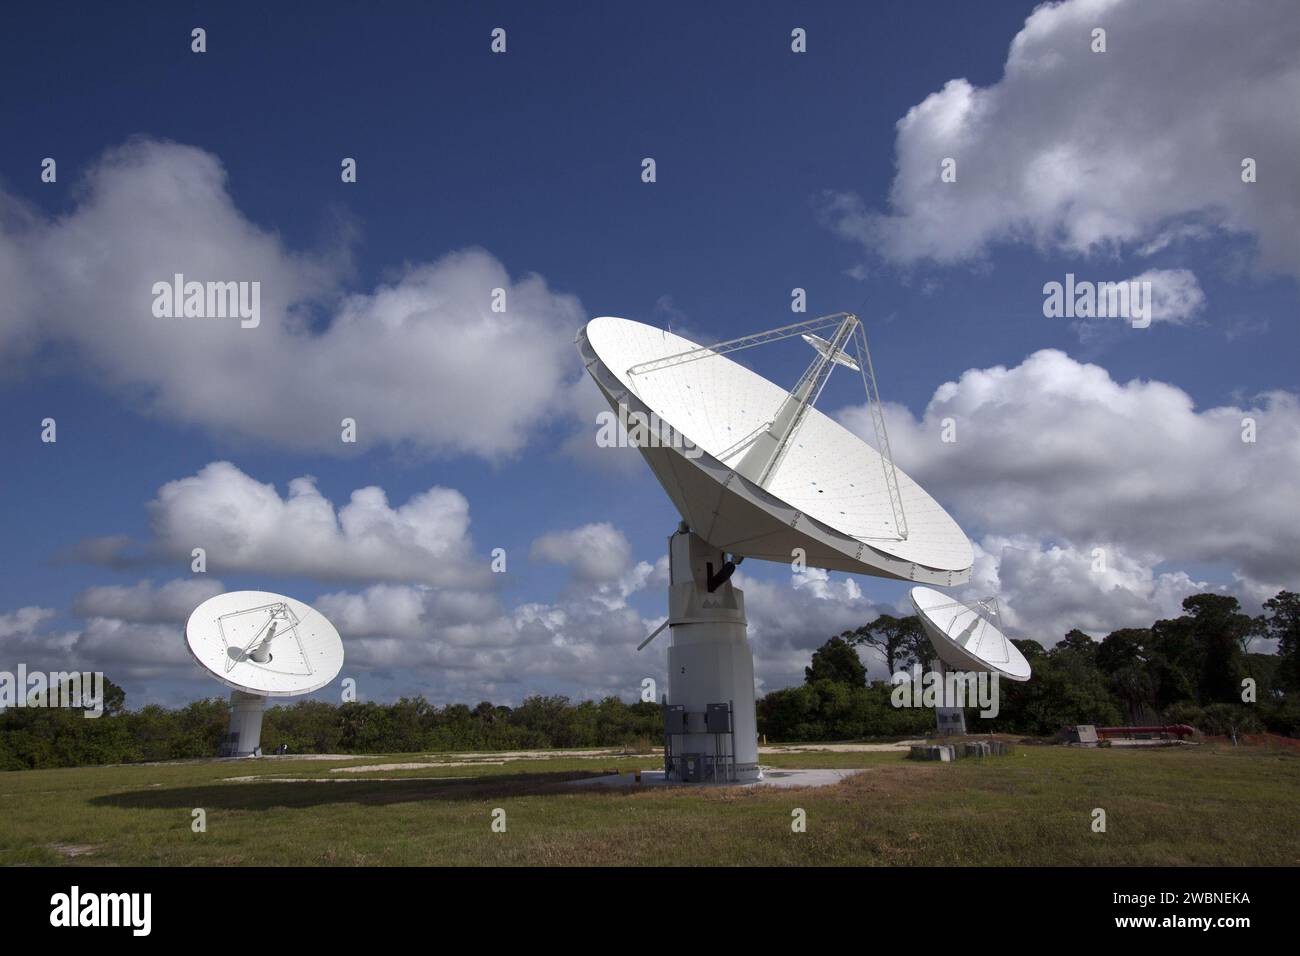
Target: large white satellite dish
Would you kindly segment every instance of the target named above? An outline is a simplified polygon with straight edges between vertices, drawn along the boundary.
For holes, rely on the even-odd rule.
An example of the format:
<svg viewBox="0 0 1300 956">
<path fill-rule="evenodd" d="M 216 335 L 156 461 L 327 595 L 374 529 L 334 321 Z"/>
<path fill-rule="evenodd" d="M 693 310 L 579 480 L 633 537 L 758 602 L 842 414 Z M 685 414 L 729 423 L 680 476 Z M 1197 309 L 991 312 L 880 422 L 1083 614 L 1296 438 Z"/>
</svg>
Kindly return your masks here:
<svg viewBox="0 0 1300 956">
<path fill-rule="evenodd" d="M 230 734 L 222 754 L 242 756 L 255 754 L 259 749 L 262 715 L 267 697 L 291 697 L 310 693 L 332 682 L 340 671 L 344 657 L 342 642 L 336 629 L 323 615 L 301 601 L 266 591 L 235 591 L 218 595 L 200 604 L 190 615 L 185 630 L 186 646 L 192 656 L 212 676 L 233 690 Z"/>
<path fill-rule="evenodd" d="M 1027 681 L 1031 675 L 1030 665 L 1019 650 L 1003 632 L 996 601 L 990 598 L 972 602 L 956 601 L 950 596 L 929 588 L 917 587 L 910 591 L 911 600 L 926 632 L 940 660 L 952 670 L 964 672 L 989 672 L 1016 681 Z"/>
<path fill-rule="evenodd" d="M 655 417 L 697 447 L 694 459 L 671 447 L 639 448 L 691 529 L 719 548 L 746 557 L 789 563 L 796 548 L 802 548 L 809 566 L 949 586 L 966 583 L 973 560 L 973 548 L 957 524 L 931 496 L 892 463 L 882 417 L 876 421 L 879 451 L 812 406 L 833 366 L 844 365 L 864 379 L 873 416 L 880 415 L 868 355 L 859 363 L 848 351 L 857 342 L 865 354 L 865 336 L 856 317 L 837 314 L 709 347 L 645 324 L 612 317 L 595 318 L 577 337 L 588 370 L 612 405 Z M 817 358 L 792 390 L 783 388 L 727 357 L 727 352 L 800 335 L 817 351 Z M 807 330 L 845 327 L 848 331 L 829 343 Z"/>
<path fill-rule="evenodd" d="M 641 646 L 669 627 L 669 688 L 664 700 L 666 773 L 671 779 L 748 781 L 759 777 L 752 656 L 746 637 L 743 593 L 728 581 L 737 563 L 747 557 L 947 586 L 967 582 L 974 552 L 964 533 L 938 503 L 893 464 L 864 329 L 854 314 L 837 313 L 706 347 L 652 326 L 613 317 L 593 318 L 576 338 L 586 368 L 623 422 L 651 422 L 650 437 L 635 442 L 684 519 L 670 541 L 669 618 Z M 836 366 L 861 379 L 876 435 L 875 448 L 813 407 Z M 813 348 L 812 362 L 790 389 L 782 387 L 727 357 L 727 353 L 797 337 Z"/>
</svg>

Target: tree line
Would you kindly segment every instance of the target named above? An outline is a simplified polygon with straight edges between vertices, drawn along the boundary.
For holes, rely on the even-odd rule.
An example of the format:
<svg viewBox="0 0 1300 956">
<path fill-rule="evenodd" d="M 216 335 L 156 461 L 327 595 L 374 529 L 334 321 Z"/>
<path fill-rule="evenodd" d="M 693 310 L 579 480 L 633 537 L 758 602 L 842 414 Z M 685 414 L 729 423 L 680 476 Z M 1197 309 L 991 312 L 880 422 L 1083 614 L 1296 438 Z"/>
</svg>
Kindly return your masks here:
<svg viewBox="0 0 1300 956">
<path fill-rule="evenodd" d="M 1285 590 L 1266 602 L 1259 618 L 1245 615 L 1234 598 L 1204 593 L 1184 600 L 1182 616 L 1145 627 L 1116 630 L 1099 642 L 1074 629 L 1049 651 L 1032 639 L 1014 641 L 1034 669 L 1029 683 L 1000 682 L 1000 714 L 988 721 L 967 713 L 971 732 L 1004 732 L 1045 736 L 1068 724 L 1189 723 L 1207 733 L 1275 732 L 1296 737 L 1300 727 L 1300 596 Z M 391 703 L 356 702 L 337 705 L 311 699 L 266 709 L 261 740 L 267 754 L 284 746 L 289 753 L 386 753 L 613 747 L 644 748 L 662 741 L 661 711 L 656 703 L 626 703 L 615 697 L 574 703 L 564 696 L 531 696 L 514 708 L 491 703 L 435 705 L 418 696 Z M 930 670 L 934 655 L 917 618 L 882 615 L 862 627 L 830 638 L 813 653 L 802 685 L 768 693 L 758 701 L 758 730 L 772 742 L 843 740 L 925 735 L 936 727 L 931 709 L 893 707 L 889 681 L 868 681 L 859 649 L 879 654 L 892 673 L 917 665 Z M 94 720 L 68 709 L 10 708 L 0 714 L 0 769 L 13 770 L 215 756 L 229 723 L 229 701 L 213 697 L 173 709 L 152 704 L 128 711 L 122 688 L 106 680 L 104 716 Z M 1264 636 L 1278 640 L 1277 654 L 1251 653 L 1251 644 Z M 1253 681 L 1254 703 L 1242 701 L 1245 680 Z"/>
<path fill-rule="evenodd" d="M 399 699 L 396 703 L 352 702 L 337 705 L 315 699 L 268 707 L 264 714 L 261 741 L 264 754 L 284 748 L 290 753 L 392 753 L 607 747 L 647 748 L 663 736 L 659 705 L 652 703 L 626 703 L 615 697 L 574 703 L 564 696 L 532 696 L 515 708 L 483 702 L 472 708 L 461 703 L 437 707 L 421 697 Z M 87 720 L 79 710 L 14 708 L 0 714 L 0 770 L 25 769 L 206 757 L 214 756 L 229 727 L 230 705 L 225 698 L 204 699 L 173 710 L 152 703 L 134 711 L 125 710 L 121 688 L 107 681 L 105 715 Z"/>
<path fill-rule="evenodd" d="M 1150 627 L 1119 629 L 1098 642 L 1076 628 L 1048 651 L 1035 640 L 1013 640 L 1031 665 L 1034 676 L 1026 683 L 1001 680 L 998 716 L 986 719 L 967 713 L 967 727 L 973 732 L 1003 732 L 1046 737 L 1071 724 L 1089 723 L 1101 726 L 1187 723 L 1208 734 L 1276 733 L 1296 737 L 1300 730 L 1300 596 L 1284 590 L 1264 603 L 1261 616 L 1244 615 L 1236 598 L 1207 592 L 1184 599 L 1182 616 L 1154 622 Z M 769 693 L 759 701 L 759 723 L 771 739 L 829 740 L 932 732 L 936 723 L 932 710 L 892 708 L 891 685 L 884 680 L 868 683 L 858 648 L 879 654 L 892 674 L 918 665 L 925 671 L 934 667 L 934 651 L 917 617 L 880 616 L 870 623 L 832 638 L 814 652 L 803 685 Z M 1277 654 L 1253 653 L 1250 647 L 1263 638 L 1277 639 Z"/>
</svg>

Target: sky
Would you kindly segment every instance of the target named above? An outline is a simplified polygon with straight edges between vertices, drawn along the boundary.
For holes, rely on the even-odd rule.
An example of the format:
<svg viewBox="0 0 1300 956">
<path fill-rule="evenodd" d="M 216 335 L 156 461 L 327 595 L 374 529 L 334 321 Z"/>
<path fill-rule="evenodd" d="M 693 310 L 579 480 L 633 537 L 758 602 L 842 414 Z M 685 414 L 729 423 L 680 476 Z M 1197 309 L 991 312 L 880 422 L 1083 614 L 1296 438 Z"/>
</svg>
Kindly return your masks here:
<svg viewBox="0 0 1300 956">
<path fill-rule="evenodd" d="M 1068 0 L 1062 3 L 376 4 L 126 4 L 90 11 L 58 3 L 13 10 L 2 36 L 0 173 L 0 668 L 104 670 L 135 707 L 225 693 L 189 660 L 181 633 L 192 608 L 224 589 L 275 589 L 316 605 L 339 627 L 361 698 L 516 703 L 531 693 L 633 697 L 645 676 L 663 680 L 663 648 L 634 649 L 665 615 L 666 543 L 678 516 L 634 450 L 596 447 L 600 398 L 572 343 L 590 317 L 615 314 L 713 342 L 844 309 L 865 321 L 896 462 L 951 511 L 976 547 L 968 597 L 996 594 L 1010 634 L 1052 645 L 1074 626 L 1096 636 L 1178 614 L 1183 597 L 1206 589 L 1236 595 L 1251 614 L 1279 588 L 1300 589 L 1300 161 L 1300 9 L 1292 2 Z M 812 650 L 831 636 L 907 606 L 906 583 L 748 562 L 741 570 L 760 692 L 799 682 Z M 155 282 L 188 279 L 259 283 L 258 323 L 155 315 Z M 1150 283 L 1152 321 L 1047 315 L 1045 286 L 1076 281 Z M 833 377 L 818 407 L 870 439 L 860 383 Z M 755 369 L 791 384 L 809 358 L 799 340 L 753 352 Z M 806 290 L 807 315 L 792 313 L 792 289 Z M 192 548 L 205 548 L 206 571 L 191 570 Z M 343 418 L 356 421 L 356 442 L 341 441 Z"/>
</svg>

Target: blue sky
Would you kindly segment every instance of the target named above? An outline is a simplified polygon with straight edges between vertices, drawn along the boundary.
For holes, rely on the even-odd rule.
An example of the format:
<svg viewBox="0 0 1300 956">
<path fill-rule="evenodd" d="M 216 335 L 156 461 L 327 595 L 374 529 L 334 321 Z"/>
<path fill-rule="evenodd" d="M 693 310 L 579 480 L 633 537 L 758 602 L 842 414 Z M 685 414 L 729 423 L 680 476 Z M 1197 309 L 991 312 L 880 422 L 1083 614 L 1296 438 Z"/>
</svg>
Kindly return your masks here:
<svg viewBox="0 0 1300 956">
<path fill-rule="evenodd" d="M 0 537 L 0 667 L 88 659 L 128 685 L 132 702 L 187 699 L 210 690 L 170 645 L 135 656 L 181 632 L 174 608 L 116 618 L 86 590 L 190 578 L 176 549 L 130 565 L 74 557 L 84 541 L 122 535 L 145 548 L 158 489 L 223 460 L 281 495 L 304 474 L 336 509 L 358 488 L 381 486 L 393 508 L 437 485 L 464 496 L 470 524 L 452 560 L 485 567 L 492 547 L 508 549 L 510 573 L 470 585 L 379 575 L 293 572 L 265 555 L 209 575 L 228 587 L 276 588 L 304 599 L 423 584 L 480 606 L 448 623 L 430 605 L 391 634 L 344 632 L 370 697 L 421 691 L 440 701 L 545 690 L 626 693 L 661 664 L 633 654 L 624 637 L 656 624 L 664 597 L 651 572 L 677 516 L 632 453 L 593 454 L 595 394 L 568 342 L 585 318 L 612 313 L 717 340 L 790 322 L 790 289 L 807 289 L 810 315 L 852 308 L 865 318 L 900 465 L 934 492 L 981 548 L 974 588 L 1001 591 L 1021 634 L 1052 643 L 1070 620 L 1097 632 L 1171 613 L 1199 584 L 1229 590 L 1248 604 L 1298 578 L 1294 561 L 1297 415 L 1297 72 L 1282 53 L 1300 28 L 1294 5 L 1258 2 L 1246 25 L 1225 26 L 1195 3 L 1157 14 L 1128 2 L 1074 1 L 1038 15 L 1024 45 L 1039 59 L 1004 76 L 1010 47 L 1034 4 L 654 4 L 380 4 L 380 9 L 198 4 L 14 10 L 0 45 L 6 137 L 0 167 L 0 271 L 18 290 L 0 321 L 0 442 L 5 500 Z M 330 329 L 349 295 L 365 297 L 452 253 L 473 248 L 519 284 L 535 273 L 545 284 L 523 329 L 493 331 L 497 355 L 533 348 L 547 372 L 522 401 L 537 404 L 477 451 L 439 431 L 438 418 L 476 409 L 367 378 L 359 446 L 279 442 L 255 414 L 188 408 L 176 391 L 208 367 L 134 319 L 150 300 L 125 301 L 113 282 L 84 287 L 79 256 L 111 277 L 171 275 L 154 250 L 172 229 L 195 276 L 240 241 L 243 222 L 264 238 L 274 263 L 225 277 L 312 287 L 297 306 L 308 336 Z M 841 576 L 793 586 L 787 569 L 747 565 L 759 675 L 769 687 L 796 680 L 812 646 L 906 597 L 904 584 Z M 1154 271 L 1181 294 L 1150 329 L 1044 318 L 1042 285 L 1066 276 L 1115 281 Z M 225 170 L 196 204 L 132 216 L 131 189 L 189 170 Z M 533 542 L 590 525 L 611 555 L 609 581 L 584 577 L 576 558 L 542 558 Z M 955 154 L 960 195 L 944 229 L 912 166 Z M 927 438 L 948 407 L 970 414 L 954 459 Z M 507 403 L 522 377 L 484 360 L 472 380 Z M 796 349 L 755 358 L 760 371 L 793 379 L 804 358 Z M 1113 577 L 1082 576 L 1080 561 L 1099 543 L 1114 551 Z M 431 380 L 459 363 L 424 337 Z M 1259 447 L 1239 448 L 1234 420 L 1260 418 Z M 830 412 L 862 401 L 839 381 L 822 402 Z M 1234 182 L 1240 155 L 1258 159 L 1259 183 Z M 1108 29 L 1109 51 L 1085 55 L 1092 24 Z M 395 337 L 378 360 L 423 361 Z M 94 178 L 128 142 L 123 176 Z M 583 595 L 599 585 L 619 592 L 595 609 Z M 343 156 L 358 159 L 358 182 L 339 181 Z M 38 441 L 44 417 L 58 420 L 58 443 Z M 807 29 L 808 53 L 790 52 L 792 28 Z M 207 29 L 207 53 L 190 52 L 192 27 Z M 58 182 L 40 182 L 42 158 L 58 160 Z M 492 55 L 489 32 L 507 29 L 507 53 Z M 433 425 L 401 424 L 414 401 Z M 644 156 L 656 158 L 657 183 L 640 182 Z M 238 357 L 219 368 L 243 392 Z M 282 338 L 283 351 L 271 368 L 301 361 Z M 432 321 L 474 325 L 451 309 Z M 1033 557 L 1005 568 L 1006 547 Z M 460 282 L 454 262 L 432 284 Z M 933 410 L 936 388 L 961 381 Z M 150 360 L 127 344 L 142 333 Z M 1224 96 L 1197 95 L 1198 77 Z M 143 236 L 135 258 L 113 258 Z"/>
</svg>

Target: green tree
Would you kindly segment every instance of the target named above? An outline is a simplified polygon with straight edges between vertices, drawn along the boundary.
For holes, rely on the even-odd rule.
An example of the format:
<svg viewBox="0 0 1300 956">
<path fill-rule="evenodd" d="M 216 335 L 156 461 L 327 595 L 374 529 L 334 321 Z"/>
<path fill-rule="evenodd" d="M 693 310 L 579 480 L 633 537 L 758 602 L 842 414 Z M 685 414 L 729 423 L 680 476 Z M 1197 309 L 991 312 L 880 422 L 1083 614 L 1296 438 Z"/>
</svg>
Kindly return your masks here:
<svg viewBox="0 0 1300 956">
<path fill-rule="evenodd" d="M 1277 685 L 1285 691 L 1300 691 L 1300 594 L 1284 590 L 1264 602 L 1263 628 L 1267 636 L 1277 641 Z"/>
<path fill-rule="evenodd" d="M 855 646 L 841 637 L 832 637 L 813 653 L 810 666 L 805 669 L 805 682 L 810 684 L 820 680 L 827 680 L 855 687 L 866 686 L 866 670 L 859 657 Z"/>
<path fill-rule="evenodd" d="M 1190 617 L 1192 637 L 1199 649 L 1199 662 L 1197 688 L 1201 703 L 1224 702 L 1240 702 L 1241 681 L 1244 670 L 1244 646 L 1248 637 L 1258 626 L 1254 620 L 1241 612 L 1237 599 L 1227 595 L 1199 594 L 1184 599 L 1183 607 Z"/>
<path fill-rule="evenodd" d="M 1156 705 L 1156 681 L 1148 665 L 1146 648 L 1152 636 L 1149 629 L 1129 628 L 1115 631 L 1108 635 L 1097 648 L 1095 657 L 1098 668 L 1106 675 L 1112 693 L 1124 706 L 1130 720 L 1137 722 Z"/>
<path fill-rule="evenodd" d="M 1052 651 L 1073 651 L 1090 663 L 1096 663 L 1099 649 L 1099 644 L 1083 631 L 1076 629 L 1071 629 Z"/>
<path fill-rule="evenodd" d="M 925 635 L 919 618 L 915 615 L 900 617 L 882 613 L 875 620 L 852 631 L 844 632 L 840 637 L 851 644 L 871 647 L 881 653 L 885 660 L 889 675 L 918 661 L 925 667 L 932 657 L 931 645 Z"/>
<path fill-rule="evenodd" d="M 1147 646 L 1151 639 L 1151 630 L 1146 628 L 1124 628 L 1110 633 L 1099 645 L 1096 652 L 1096 661 L 1099 668 L 1108 675 L 1112 675 L 1126 667 L 1145 664 L 1147 657 Z"/>
<path fill-rule="evenodd" d="M 777 690 L 766 695 L 757 702 L 758 730 L 770 739 L 776 741 L 823 740 L 824 725 L 820 717 L 820 697 L 811 684 L 804 685 Z"/>
</svg>

